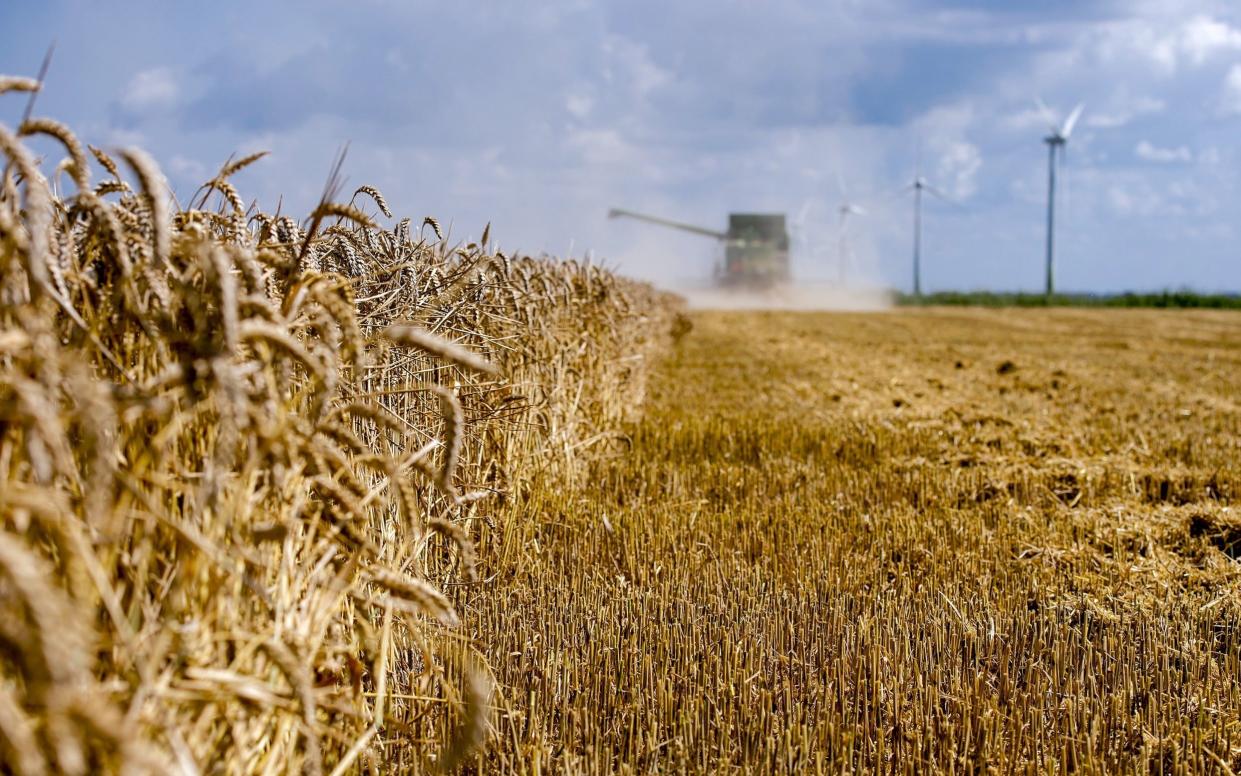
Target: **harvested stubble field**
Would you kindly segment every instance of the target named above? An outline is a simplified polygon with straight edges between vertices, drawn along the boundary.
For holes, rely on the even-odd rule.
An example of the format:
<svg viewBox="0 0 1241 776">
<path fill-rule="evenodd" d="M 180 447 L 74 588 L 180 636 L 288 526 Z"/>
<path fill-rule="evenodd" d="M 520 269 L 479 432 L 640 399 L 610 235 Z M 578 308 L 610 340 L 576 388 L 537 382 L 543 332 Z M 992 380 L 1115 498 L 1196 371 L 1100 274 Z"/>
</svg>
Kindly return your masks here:
<svg viewBox="0 0 1241 776">
<path fill-rule="evenodd" d="M 941 771 L 1234 772 L 1241 768 L 1241 536 L 1241 316 L 1231 312 L 934 309 L 876 314 L 701 313 L 654 381 L 644 417 L 629 428 L 629 450 L 596 465 L 591 486 L 572 491 L 533 487 L 507 524 L 493 588 L 467 597 L 464 616 L 503 685 L 509 711 L 499 717 L 491 764 L 522 772 L 740 772 Z"/>
</svg>

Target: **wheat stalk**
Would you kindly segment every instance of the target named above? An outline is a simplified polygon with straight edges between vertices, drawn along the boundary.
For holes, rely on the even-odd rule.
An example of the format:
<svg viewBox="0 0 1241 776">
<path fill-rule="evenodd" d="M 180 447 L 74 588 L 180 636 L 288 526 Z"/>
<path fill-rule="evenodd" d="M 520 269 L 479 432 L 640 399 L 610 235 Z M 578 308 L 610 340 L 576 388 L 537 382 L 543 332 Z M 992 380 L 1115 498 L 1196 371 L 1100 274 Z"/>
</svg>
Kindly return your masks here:
<svg viewBox="0 0 1241 776">
<path fill-rule="evenodd" d="M 406 347 L 413 347 L 468 369 L 488 374 L 497 374 L 497 369 L 495 365 L 456 343 L 440 337 L 420 327 L 402 324 L 389 326 L 383 330 L 382 335 L 385 339 Z"/>
</svg>

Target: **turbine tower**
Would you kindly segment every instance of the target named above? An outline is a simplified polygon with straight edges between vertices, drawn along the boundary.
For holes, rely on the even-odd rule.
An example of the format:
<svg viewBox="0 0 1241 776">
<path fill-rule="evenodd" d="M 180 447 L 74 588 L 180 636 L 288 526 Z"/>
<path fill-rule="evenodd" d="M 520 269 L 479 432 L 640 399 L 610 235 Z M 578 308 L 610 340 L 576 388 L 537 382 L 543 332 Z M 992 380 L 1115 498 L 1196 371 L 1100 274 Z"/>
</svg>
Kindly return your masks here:
<svg viewBox="0 0 1241 776">
<path fill-rule="evenodd" d="M 1040 112 L 1050 121 L 1051 134 L 1043 139 L 1048 147 L 1048 189 L 1045 292 L 1048 297 L 1054 294 L 1055 287 L 1054 268 L 1054 244 L 1056 165 L 1058 160 L 1062 161 L 1069 138 L 1084 109 L 1084 104 L 1079 103 L 1061 125 L 1056 122 L 1053 114 L 1042 101 L 1037 101 Z"/>
<path fill-rule="evenodd" d="M 924 191 L 946 202 L 953 202 L 945 194 L 927 182 L 920 172 L 921 167 L 919 163 L 917 172 L 912 183 L 901 190 L 901 193 L 913 192 L 914 197 L 913 250 L 913 295 L 920 297 L 922 293 L 921 274 L 921 242 L 922 220 L 922 200 Z"/>
</svg>

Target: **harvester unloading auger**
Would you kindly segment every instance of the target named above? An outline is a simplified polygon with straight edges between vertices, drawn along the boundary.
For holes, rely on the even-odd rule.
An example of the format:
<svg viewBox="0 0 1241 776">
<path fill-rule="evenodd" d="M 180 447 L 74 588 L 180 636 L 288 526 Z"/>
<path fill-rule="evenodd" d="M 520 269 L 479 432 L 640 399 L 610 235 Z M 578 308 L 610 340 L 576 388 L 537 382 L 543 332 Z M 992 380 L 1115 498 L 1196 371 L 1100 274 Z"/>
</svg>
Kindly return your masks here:
<svg viewBox="0 0 1241 776">
<path fill-rule="evenodd" d="M 723 243 L 725 248 L 723 264 L 716 269 L 716 281 L 721 287 L 752 289 L 767 289 L 787 283 L 789 279 L 789 237 L 784 214 L 731 213 L 729 217 L 729 225 L 727 233 L 621 209 L 611 209 L 608 218 L 628 217 L 713 238 Z"/>
</svg>

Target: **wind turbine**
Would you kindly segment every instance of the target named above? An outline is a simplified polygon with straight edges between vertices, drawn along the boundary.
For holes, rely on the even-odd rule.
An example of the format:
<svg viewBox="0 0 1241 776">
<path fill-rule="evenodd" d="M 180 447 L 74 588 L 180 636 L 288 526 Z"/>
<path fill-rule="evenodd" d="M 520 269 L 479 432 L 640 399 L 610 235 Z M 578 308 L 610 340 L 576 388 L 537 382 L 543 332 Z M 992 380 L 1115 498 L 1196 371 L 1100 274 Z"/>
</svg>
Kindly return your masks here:
<svg viewBox="0 0 1241 776">
<path fill-rule="evenodd" d="M 901 193 L 914 192 L 913 270 L 913 292 L 915 296 L 921 296 L 921 250 L 922 200 L 924 191 L 946 202 L 952 202 L 950 198 L 938 189 L 927 182 L 921 174 L 921 159 L 919 154 L 915 177 L 912 183 L 902 189 Z"/>
<path fill-rule="evenodd" d="M 1046 250 L 1046 295 L 1051 296 L 1054 292 L 1054 228 L 1056 173 L 1057 156 L 1063 161 L 1068 140 L 1084 109 L 1084 103 L 1079 103 L 1061 125 L 1056 123 L 1054 115 L 1041 100 L 1036 100 L 1039 110 L 1050 122 L 1051 134 L 1043 139 L 1048 146 L 1048 194 Z"/>
<path fill-rule="evenodd" d="M 838 173 L 836 177 L 842 200 L 838 206 L 839 221 L 838 231 L 839 237 L 838 260 L 838 282 L 843 285 L 846 278 L 846 271 L 850 256 L 847 235 L 847 225 L 851 216 L 863 216 L 867 214 L 866 210 L 850 200 L 843 176 Z"/>
</svg>

